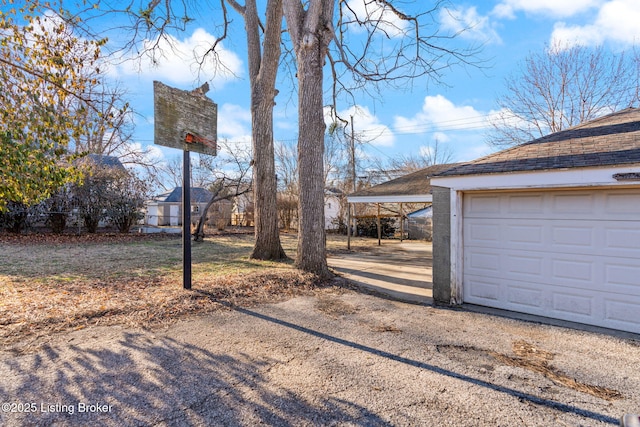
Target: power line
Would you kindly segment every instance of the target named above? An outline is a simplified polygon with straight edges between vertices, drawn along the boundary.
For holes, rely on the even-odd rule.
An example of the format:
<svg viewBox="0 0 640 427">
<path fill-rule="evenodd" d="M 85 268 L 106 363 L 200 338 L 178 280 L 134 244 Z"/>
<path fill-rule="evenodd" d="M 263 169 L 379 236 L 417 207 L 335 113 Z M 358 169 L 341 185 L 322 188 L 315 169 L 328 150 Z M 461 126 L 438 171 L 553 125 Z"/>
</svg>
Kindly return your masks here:
<svg viewBox="0 0 640 427">
<path fill-rule="evenodd" d="M 385 125 L 378 125 L 376 128 L 362 129 L 356 132 L 359 137 L 363 138 L 369 135 L 372 140 L 385 134 L 390 133 L 396 135 L 418 135 L 440 131 L 469 131 L 487 128 L 489 119 L 495 115 L 495 113 L 488 114 L 440 121 L 432 121 L 427 123 L 414 125 L 389 127 Z M 298 142 L 298 137 L 293 138 L 275 138 L 278 142 L 289 143 Z M 151 139 L 136 139 L 137 142 L 155 142 Z M 227 141 L 231 144 L 238 143 L 246 143 L 246 141 Z M 517 114 L 511 114 L 512 117 L 517 117 Z"/>
</svg>

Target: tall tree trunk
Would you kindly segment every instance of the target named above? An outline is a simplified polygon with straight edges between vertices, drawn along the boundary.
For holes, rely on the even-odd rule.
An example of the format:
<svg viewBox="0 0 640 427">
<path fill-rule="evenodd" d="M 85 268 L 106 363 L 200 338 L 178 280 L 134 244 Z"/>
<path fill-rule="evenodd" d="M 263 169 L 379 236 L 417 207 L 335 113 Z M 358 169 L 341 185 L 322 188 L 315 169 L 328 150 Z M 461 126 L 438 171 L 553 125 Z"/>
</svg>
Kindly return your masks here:
<svg viewBox="0 0 640 427">
<path fill-rule="evenodd" d="M 306 11 L 301 0 L 283 0 L 284 12 L 290 36 L 293 42 L 296 58 L 298 82 L 298 124 L 299 128 L 298 147 L 299 189 L 299 226 L 296 265 L 300 269 L 314 273 L 322 277 L 331 276 L 326 259 L 326 245 L 324 225 L 324 169 L 323 164 L 325 124 L 323 114 L 323 67 L 328 45 L 332 37 L 333 0 L 309 0 Z"/>
<path fill-rule="evenodd" d="M 299 120 L 298 158 L 300 191 L 299 198 L 299 231 L 298 236 L 296 266 L 303 270 L 313 272 L 321 276 L 330 276 L 326 260 L 326 250 L 324 208 L 324 170 L 323 163 L 325 124 L 323 114 L 323 87 L 322 58 L 316 45 L 316 49 L 302 49 L 298 54 Z"/>
<path fill-rule="evenodd" d="M 251 86 L 252 137 L 254 170 L 253 185 L 255 212 L 254 222 L 256 242 L 250 258 L 266 260 L 278 260 L 287 258 L 280 241 L 276 197 L 277 190 L 276 185 L 274 146 L 273 141 L 273 109 L 276 94 L 275 83 L 280 55 L 280 48 L 282 16 L 282 0 L 269 0 L 267 6 L 267 14 L 265 34 L 261 45 L 256 0 L 246 0 L 244 14 L 247 36 L 249 67 Z"/>
<path fill-rule="evenodd" d="M 273 142 L 273 103 L 274 95 L 269 93 L 267 89 L 258 83 L 252 92 L 252 123 L 254 167 L 253 186 L 255 210 L 254 216 L 255 234 L 255 245 L 250 258 L 266 260 L 278 260 L 287 258 L 280 242 L 276 198 L 277 191 L 276 184 L 274 147 Z"/>
</svg>

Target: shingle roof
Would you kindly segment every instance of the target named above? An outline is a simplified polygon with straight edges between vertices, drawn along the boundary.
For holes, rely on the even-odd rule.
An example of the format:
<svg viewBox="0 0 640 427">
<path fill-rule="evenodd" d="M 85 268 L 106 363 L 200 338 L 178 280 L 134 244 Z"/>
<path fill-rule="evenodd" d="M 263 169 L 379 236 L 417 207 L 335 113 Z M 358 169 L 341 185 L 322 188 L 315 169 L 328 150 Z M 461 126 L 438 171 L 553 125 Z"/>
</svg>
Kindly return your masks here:
<svg viewBox="0 0 640 427">
<path fill-rule="evenodd" d="M 191 187 L 190 190 L 191 202 L 200 203 L 207 203 L 211 198 L 213 194 L 209 191 L 203 188 L 199 187 Z M 178 203 L 182 202 L 182 187 L 175 187 L 172 191 L 162 194 L 158 196 L 153 199 L 159 202 L 167 202 Z"/>
<path fill-rule="evenodd" d="M 430 178 L 438 173 L 460 164 L 442 164 L 428 167 L 386 182 L 349 194 L 349 197 L 362 197 L 393 196 L 416 195 L 430 194 Z"/>
<path fill-rule="evenodd" d="M 106 168 L 125 169 L 119 158 L 115 156 L 106 155 L 90 153 L 85 156 L 79 158 L 77 162 L 78 164 L 89 163 L 98 166 Z"/>
<path fill-rule="evenodd" d="M 545 136 L 521 145 L 504 150 L 458 166 L 438 174 L 438 176 L 446 176 L 531 171 L 568 168 L 615 165 L 621 164 L 640 163 L 640 109 L 628 108 L 618 112 Z"/>
</svg>

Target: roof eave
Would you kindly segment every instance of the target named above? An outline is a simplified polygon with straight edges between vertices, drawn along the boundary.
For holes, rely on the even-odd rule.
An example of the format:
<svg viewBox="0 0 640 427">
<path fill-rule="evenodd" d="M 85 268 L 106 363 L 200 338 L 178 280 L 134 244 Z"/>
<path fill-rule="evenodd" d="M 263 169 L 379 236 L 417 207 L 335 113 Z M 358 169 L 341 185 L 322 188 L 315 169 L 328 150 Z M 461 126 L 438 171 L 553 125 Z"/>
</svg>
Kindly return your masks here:
<svg viewBox="0 0 640 427">
<path fill-rule="evenodd" d="M 432 194 L 418 194 L 416 195 L 396 195 L 374 196 L 347 196 L 348 203 L 428 203 L 432 202 Z"/>
</svg>

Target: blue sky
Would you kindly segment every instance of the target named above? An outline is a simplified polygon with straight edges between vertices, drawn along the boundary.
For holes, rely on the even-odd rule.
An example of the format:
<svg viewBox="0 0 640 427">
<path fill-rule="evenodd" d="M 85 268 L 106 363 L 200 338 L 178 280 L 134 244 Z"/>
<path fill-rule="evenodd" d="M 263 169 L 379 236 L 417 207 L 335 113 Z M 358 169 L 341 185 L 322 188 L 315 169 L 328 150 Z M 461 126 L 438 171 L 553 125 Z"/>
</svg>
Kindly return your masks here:
<svg viewBox="0 0 640 427">
<path fill-rule="evenodd" d="M 487 61 L 482 68 L 467 67 L 448 70 L 443 78 L 446 85 L 425 85 L 423 81 L 416 82 L 411 92 L 386 90 L 380 100 L 359 96 L 356 105 L 341 104 L 337 109 L 345 116 L 353 115 L 356 133 L 366 142 L 361 147 L 363 154 L 387 159 L 399 155 L 410 155 L 431 148 L 437 139 L 440 146 L 451 152 L 453 161 L 467 161 L 489 153 L 494 150 L 485 143 L 486 118 L 496 111 L 496 98 L 504 89 L 504 78 L 517 70 L 518 65 L 530 52 L 540 52 L 555 41 L 588 45 L 603 44 L 615 51 L 629 49 L 640 37 L 640 0 L 477 0 L 461 2 L 453 1 L 448 11 L 440 16 L 444 30 L 454 30 L 461 20 L 473 28 L 462 35 L 459 42 L 485 45 L 479 57 Z M 174 87 L 189 90 L 208 80 L 212 89 L 207 95 L 218 104 L 218 137 L 246 143 L 250 136 L 249 86 L 246 70 L 245 40 L 242 36 L 241 17 L 233 16 L 235 27 L 229 39 L 222 44 L 221 57 L 229 71 L 214 75 L 206 70 L 198 75 L 193 59 L 193 50 L 201 49 L 214 40 L 215 29 L 211 27 L 212 17 L 202 10 L 187 32 L 177 35 L 172 49 L 166 48 L 156 67 L 147 58 L 139 62 L 128 62 L 112 67 L 110 74 L 126 87 L 132 106 L 138 113 L 135 143 L 143 145 L 153 144 L 153 100 L 152 81 L 157 80 Z M 290 141 L 296 139 L 297 121 L 296 95 L 288 85 L 286 76 L 281 75 L 278 87 L 280 91 L 275 111 L 276 139 Z M 412 2 L 398 2 L 398 7 L 408 7 L 410 12 L 423 6 L 422 0 Z M 180 154 L 177 150 L 157 148 L 157 155 L 169 158 Z M 446 18 L 452 15 L 458 17 L 458 22 Z M 350 0 L 354 5 L 364 0 Z"/>
</svg>

